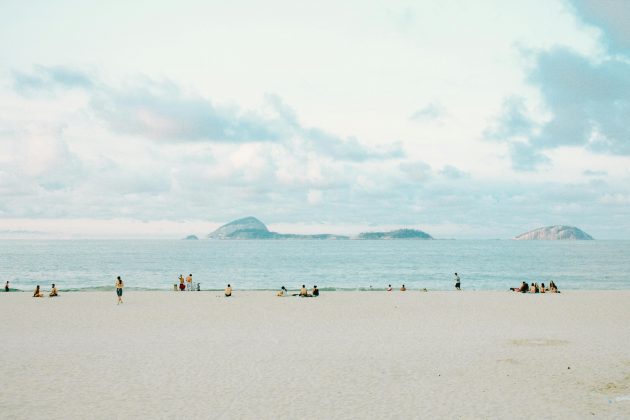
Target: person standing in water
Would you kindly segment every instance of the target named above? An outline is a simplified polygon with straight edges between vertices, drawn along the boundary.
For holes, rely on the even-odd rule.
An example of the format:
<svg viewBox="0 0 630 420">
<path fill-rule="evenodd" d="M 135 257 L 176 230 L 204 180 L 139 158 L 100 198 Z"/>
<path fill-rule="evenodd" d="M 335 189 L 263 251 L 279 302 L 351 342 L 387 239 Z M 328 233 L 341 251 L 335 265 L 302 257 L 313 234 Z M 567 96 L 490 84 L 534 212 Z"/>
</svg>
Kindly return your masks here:
<svg viewBox="0 0 630 420">
<path fill-rule="evenodd" d="M 457 273 L 454 274 L 455 278 L 455 286 L 456 290 L 461 290 L 460 286 L 461 284 L 460 278 Z"/>
<path fill-rule="evenodd" d="M 115 281 L 116 293 L 118 298 L 118 302 L 117 304 L 123 303 L 122 297 L 124 284 L 120 276 L 118 276 L 116 282 Z"/>
</svg>

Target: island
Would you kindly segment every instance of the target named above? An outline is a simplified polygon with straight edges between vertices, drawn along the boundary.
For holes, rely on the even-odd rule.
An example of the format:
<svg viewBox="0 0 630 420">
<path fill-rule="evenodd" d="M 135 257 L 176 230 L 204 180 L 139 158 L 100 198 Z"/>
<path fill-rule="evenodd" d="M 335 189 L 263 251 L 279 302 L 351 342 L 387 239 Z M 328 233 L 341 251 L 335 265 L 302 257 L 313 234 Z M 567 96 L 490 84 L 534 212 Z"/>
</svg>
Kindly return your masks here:
<svg viewBox="0 0 630 420">
<path fill-rule="evenodd" d="M 553 226 L 542 227 L 521 234 L 513 238 L 516 240 L 593 240 L 593 237 L 575 226 L 555 225 Z"/>
<path fill-rule="evenodd" d="M 190 235 L 186 236 L 183 240 L 198 240 L 199 238 L 195 235 Z"/>
<path fill-rule="evenodd" d="M 285 234 L 269 231 L 266 225 L 255 217 L 245 217 L 226 224 L 220 227 L 213 232 L 207 235 L 207 239 L 212 239 L 251 240 L 288 239 L 303 239 L 326 240 L 348 240 L 348 236 L 328 234 L 302 235 L 303 234 Z"/>
<path fill-rule="evenodd" d="M 364 232 L 355 237 L 332 234 L 289 234 L 274 232 L 270 231 L 265 224 L 258 219 L 250 216 L 230 222 L 220 227 L 213 232 L 207 235 L 207 239 L 228 240 L 268 240 L 291 239 L 326 240 L 346 240 L 350 239 L 369 240 L 413 239 L 433 239 L 433 237 L 427 233 L 419 230 L 409 229 L 402 229 L 385 232 Z"/>
<path fill-rule="evenodd" d="M 387 232 L 363 232 L 358 235 L 357 239 L 366 240 L 379 240 L 402 239 L 413 239 L 428 240 L 435 239 L 427 233 L 420 230 L 410 229 L 400 229 Z"/>
</svg>

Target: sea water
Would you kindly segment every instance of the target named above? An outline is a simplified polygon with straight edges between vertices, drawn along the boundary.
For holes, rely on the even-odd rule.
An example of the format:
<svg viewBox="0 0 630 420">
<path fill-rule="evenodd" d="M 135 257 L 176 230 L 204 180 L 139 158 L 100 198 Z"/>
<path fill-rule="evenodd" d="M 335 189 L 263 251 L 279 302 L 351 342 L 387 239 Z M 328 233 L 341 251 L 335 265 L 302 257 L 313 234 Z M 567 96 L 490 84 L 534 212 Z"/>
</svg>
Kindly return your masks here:
<svg viewBox="0 0 630 420">
<path fill-rule="evenodd" d="M 209 240 L 190 241 L 176 240 L 0 240 L 0 280 L 3 286 L 8 279 L 12 288 L 31 291 L 37 283 L 48 289 L 53 282 L 62 290 L 112 290 L 116 276 L 120 275 L 128 288 L 152 290 L 172 290 L 180 274 L 185 276 L 192 273 L 195 284 L 200 282 L 202 291 L 222 289 L 229 282 L 237 290 L 279 289 L 283 285 L 293 290 L 304 284 L 308 286 L 317 285 L 323 290 L 383 290 L 390 284 L 397 289 L 404 283 L 408 289 L 452 290 L 454 273 L 459 272 L 464 290 L 503 290 L 520 285 L 521 281 L 546 283 L 552 280 L 563 290 L 576 289 L 630 289 L 630 241 L 525 241 L 503 240 L 320 240 L 217 241 Z"/>
</svg>

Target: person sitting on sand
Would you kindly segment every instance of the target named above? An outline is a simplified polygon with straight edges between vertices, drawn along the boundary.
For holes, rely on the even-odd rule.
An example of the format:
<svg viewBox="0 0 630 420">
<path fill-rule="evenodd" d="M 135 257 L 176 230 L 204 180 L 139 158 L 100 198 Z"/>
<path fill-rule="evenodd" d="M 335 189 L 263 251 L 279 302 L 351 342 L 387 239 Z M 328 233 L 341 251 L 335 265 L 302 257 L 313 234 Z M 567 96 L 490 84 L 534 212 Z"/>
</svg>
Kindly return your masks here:
<svg viewBox="0 0 630 420">
<path fill-rule="evenodd" d="M 232 289 L 230 284 L 228 284 L 225 290 L 225 296 L 227 297 L 231 297 L 232 293 Z"/>
<path fill-rule="evenodd" d="M 513 291 L 522 293 L 526 293 L 529 289 L 529 288 L 526 282 L 524 280 L 519 288 L 510 288 L 510 291 Z"/>
<path fill-rule="evenodd" d="M 312 291 L 312 296 L 315 297 L 319 296 L 319 290 L 316 285 L 314 285 Z"/>
<path fill-rule="evenodd" d="M 389 292 L 391 292 L 393 290 L 391 284 L 389 284 L 387 290 Z"/>
<path fill-rule="evenodd" d="M 33 295 L 33 297 L 43 297 L 43 295 L 40 291 L 40 287 L 41 286 L 37 285 Z"/>
<path fill-rule="evenodd" d="M 57 288 L 56 288 L 55 284 L 52 284 L 51 290 L 49 296 L 50 297 L 54 297 L 58 296 Z"/>
<path fill-rule="evenodd" d="M 288 296 L 288 290 L 284 287 L 286 286 L 282 286 L 280 291 L 277 292 L 277 296 L 280 297 L 284 297 Z"/>
<path fill-rule="evenodd" d="M 5 292 L 9 292 L 10 291 L 9 282 L 8 280 L 5 285 Z"/>
<path fill-rule="evenodd" d="M 550 281 L 549 287 L 549 291 L 552 293 L 560 293 L 554 281 Z"/>
<path fill-rule="evenodd" d="M 404 284 L 403 284 L 400 289 L 400 291 L 404 291 L 402 292 L 406 291 L 406 288 Z"/>
<path fill-rule="evenodd" d="M 540 293 L 545 293 L 547 291 L 545 287 L 545 285 L 546 284 L 542 283 L 541 282 Z"/>
<path fill-rule="evenodd" d="M 301 290 L 300 288 L 299 296 L 302 297 L 309 297 L 309 295 L 305 286 L 306 285 L 302 285 Z"/>
</svg>

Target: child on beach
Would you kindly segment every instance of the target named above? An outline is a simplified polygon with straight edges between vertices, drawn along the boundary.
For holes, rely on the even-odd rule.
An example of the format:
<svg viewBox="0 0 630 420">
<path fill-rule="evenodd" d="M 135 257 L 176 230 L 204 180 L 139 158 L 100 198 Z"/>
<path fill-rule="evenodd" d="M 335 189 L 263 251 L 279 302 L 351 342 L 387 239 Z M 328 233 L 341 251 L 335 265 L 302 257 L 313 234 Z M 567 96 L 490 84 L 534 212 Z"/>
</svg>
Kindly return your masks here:
<svg viewBox="0 0 630 420">
<path fill-rule="evenodd" d="M 37 285 L 33 295 L 33 297 L 43 297 L 43 295 L 40 291 L 40 287 L 41 286 Z"/>
<path fill-rule="evenodd" d="M 115 281 L 116 292 L 118 299 L 118 303 L 116 304 L 120 304 L 123 303 L 122 297 L 124 284 L 120 276 L 118 276 L 116 282 Z"/>
<path fill-rule="evenodd" d="M 51 290 L 49 296 L 50 297 L 54 297 L 58 296 L 57 288 L 56 288 L 55 284 L 52 284 Z"/>
</svg>

